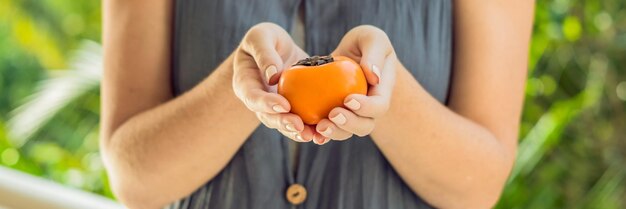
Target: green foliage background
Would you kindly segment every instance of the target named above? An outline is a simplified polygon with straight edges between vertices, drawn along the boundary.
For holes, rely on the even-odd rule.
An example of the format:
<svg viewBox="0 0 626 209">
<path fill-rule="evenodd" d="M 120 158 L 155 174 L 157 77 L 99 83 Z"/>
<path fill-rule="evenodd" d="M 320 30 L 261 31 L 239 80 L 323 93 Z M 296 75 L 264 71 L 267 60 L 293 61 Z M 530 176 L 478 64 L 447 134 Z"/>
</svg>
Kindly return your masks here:
<svg viewBox="0 0 626 209">
<path fill-rule="evenodd" d="M 584 1 L 580 0 L 537 1 L 530 63 L 517 164 L 497 208 L 626 208 L 626 72 L 624 68 L 626 50 L 626 18 L 625 3 L 619 0 Z M 0 165 L 9 167 L 112 198 L 98 150 L 99 95 L 97 74 L 87 74 L 89 79 L 82 79 L 86 72 L 99 72 L 100 66 L 91 62 L 84 64 L 83 60 L 97 57 L 99 50 L 95 43 L 100 43 L 100 1 L 43 0 L 5 0 L 0 7 Z M 23 126 L 24 117 L 36 121 L 37 126 Z M 37 117 L 37 111 L 47 113 L 50 117 Z M 63 87 L 62 83 L 68 84 L 71 88 Z"/>
</svg>

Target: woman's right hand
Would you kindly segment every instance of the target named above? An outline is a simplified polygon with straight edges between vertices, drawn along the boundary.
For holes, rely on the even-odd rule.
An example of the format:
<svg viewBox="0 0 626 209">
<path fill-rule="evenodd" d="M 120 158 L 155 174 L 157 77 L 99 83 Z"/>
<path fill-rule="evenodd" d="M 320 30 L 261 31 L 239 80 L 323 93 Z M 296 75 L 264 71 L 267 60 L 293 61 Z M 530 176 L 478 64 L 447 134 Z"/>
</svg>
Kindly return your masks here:
<svg viewBox="0 0 626 209">
<path fill-rule="evenodd" d="M 276 93 L 276 87 L 282 71 L 299 60 L 309 56 L 295 44 L 287 32 L 277 25 L 272 23 L 261 23 L 254 26 L 247 32 L 236 51 L 234 61 L 233 88 L 236 95 L 251 111 L 255 112 L 259 120 L 266 126 L 277 130 L 287 137 L 298 142 L 309 142 L 315 138 L 315 141 L 324 141 L 329 140 L 317 133 L 313 127 L 305 125 L 300 117 L 289 112 L 291 107 L 287 99 Z"/>
</svg>

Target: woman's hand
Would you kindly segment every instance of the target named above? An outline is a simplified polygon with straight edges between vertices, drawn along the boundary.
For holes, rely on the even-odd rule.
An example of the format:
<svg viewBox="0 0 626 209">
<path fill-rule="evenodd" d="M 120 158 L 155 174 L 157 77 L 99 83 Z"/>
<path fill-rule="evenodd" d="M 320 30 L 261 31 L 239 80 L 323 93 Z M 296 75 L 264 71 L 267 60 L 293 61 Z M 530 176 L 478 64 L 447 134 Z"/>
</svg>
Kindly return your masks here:
<svg viewBox="0 0 626 209">
<path fill-rule="evenodd" d="M 339 45 L 332 54 L 334 56 L 341 55 L 349 57 L 359 63 L 364 71 L 369 86 L 367 95 L 353 94 L 346 97 L 344 101 L 344 107 L 336 107 L 329 114 L 328 119 L 324 119 L 319 122 L 316 127 L 316 131 L 322 135 L 334 140 L 344 140 L 349 138 L 353 135 L 361 136 L 365 136 L 369 134 L 374 130 L 375 124 L 375 119 L 385 114 L 388 110 L 391 96 L 395 81 L 396 66 L 398 62 L 392 45 L 385 32 L 373 26 L 365 25 L 356 27 L 351 30 L 344 36 Z M 315 143 L 327 143 L 329 140 L 318 141 Z"/>
<path fill-rule="evenodd" d="M 256 113 L 259 120 L 265 125 L 270 128 L 276 129 L 284 135 L 293 140 L 300 142 L 310 142 L 316 135 L 320 139 L 320 135 L 315 133 L 312 127 L 304 125 L 302 119 L 298 116 L 289 112 L 291 107 L 288 101 L 282 96 L 276 93 L 276 85 L 283 70 L 299 60 L 309 56 L 295 44 L 287 32 L 277 25 L 272 23 L 261 23 L 254 26 L 247 32 L 235 53 L 233 80 L 233 88 L 237 97 L 245 104 L 247 108 Z"/>
</svg>

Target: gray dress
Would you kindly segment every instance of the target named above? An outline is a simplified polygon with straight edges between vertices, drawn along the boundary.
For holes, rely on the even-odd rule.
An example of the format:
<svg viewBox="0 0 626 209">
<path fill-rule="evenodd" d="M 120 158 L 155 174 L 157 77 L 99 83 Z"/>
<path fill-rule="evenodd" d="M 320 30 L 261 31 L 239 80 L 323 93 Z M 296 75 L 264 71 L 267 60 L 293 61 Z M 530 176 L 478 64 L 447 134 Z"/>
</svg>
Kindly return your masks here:
<svg viewBox="0 0 626 209">
<path fill-rule="evenodd" d="M 400 60 L 428 92 L 443 103 L 447 99 L 451 70 L 452 40 L 452 0 L 234 0 L 180 0 L 175 3 L 172 79 L 173 91 L 178 95 L 194 87 L 224 60 L 236 47 L 247 30 L 256 23 L 267 21 L 277 23 L 289 32 L 300 4 L 304 4 L 304 16 L 306 52 L 312 55 L 327 55 L 334 49 L 344 34 L 353 27 L 364 24 L 371 24 L 384 30 L 388 35 Z M 169 208 L 252 209 L 283 209 L 288 208 L 335 209 L 432 208 L 405 184 L 369 137 L 358 137 L 342 142 L 332 141 L 322 147 L 311 143 L 298 143 L 299 154 L 297 168 L 292 168 L 289 141 L 278 132 L 260 125 L 253 133 L 219 175 L 202 185 L 191 195 L 171 204 Z M 285 198 L 285 190 L 293 183 L 304 185 L 308 193 L 306 201 L 299 205 L 292 205 Z"/>
</svg>

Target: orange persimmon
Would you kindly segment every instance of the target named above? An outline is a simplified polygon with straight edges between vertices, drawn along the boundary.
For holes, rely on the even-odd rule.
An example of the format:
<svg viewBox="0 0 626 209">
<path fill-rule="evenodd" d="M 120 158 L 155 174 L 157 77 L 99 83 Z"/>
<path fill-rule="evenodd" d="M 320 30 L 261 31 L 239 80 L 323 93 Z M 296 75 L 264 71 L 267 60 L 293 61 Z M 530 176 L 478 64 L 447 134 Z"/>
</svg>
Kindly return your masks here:
<svg viewBox="0 0 626 209">
<path fill-rule="evenodd" d="M 331 110 L 336 107 L 342 107 L 345 97 L 351 94 L 367 94 L 368 85 L 365 76 L 359 64 L 347 57 L 341 56 L 329 57 L 331 56 L 315 56 L 300 61 L 290 68 L 282 72 L 278 85 L 278 93 L 285 97 L 289 102 L 291 106 L 291 112 L 300 116 L 305 124 L 313 125 L 317 124 L 320 120 L 326 118 Z"/>
</svg>

